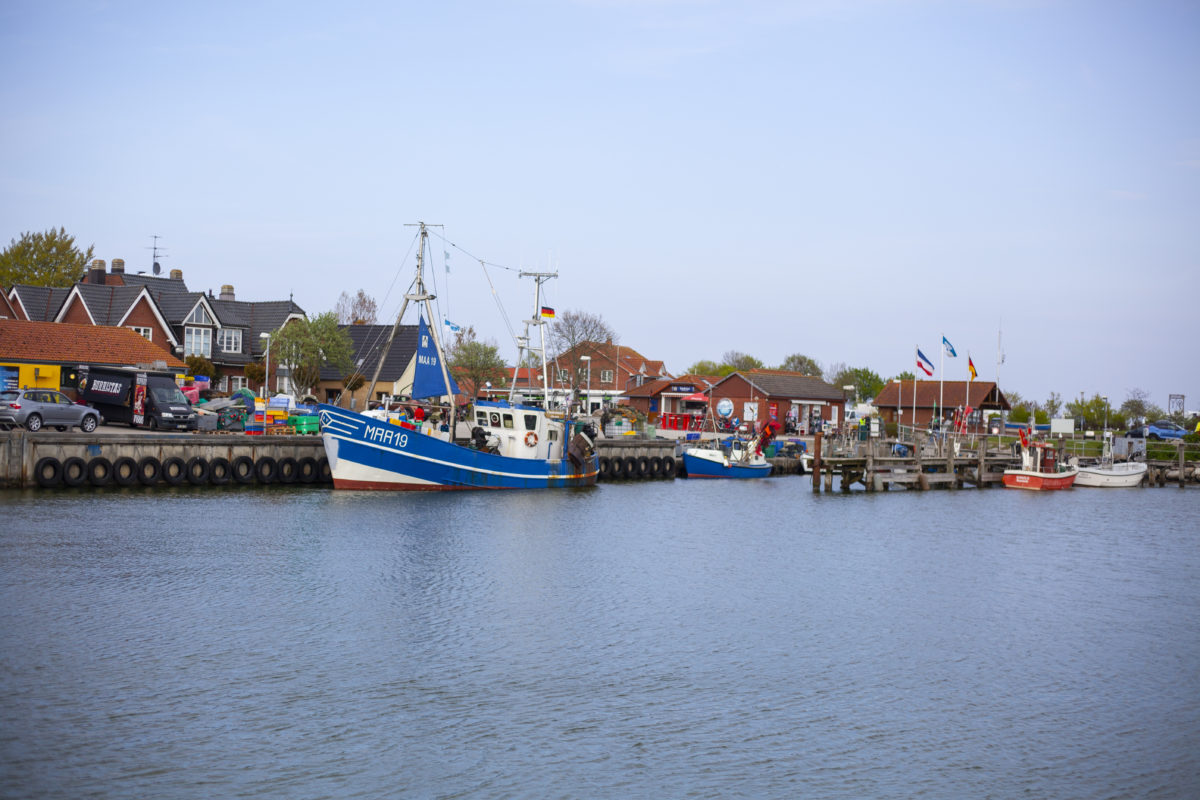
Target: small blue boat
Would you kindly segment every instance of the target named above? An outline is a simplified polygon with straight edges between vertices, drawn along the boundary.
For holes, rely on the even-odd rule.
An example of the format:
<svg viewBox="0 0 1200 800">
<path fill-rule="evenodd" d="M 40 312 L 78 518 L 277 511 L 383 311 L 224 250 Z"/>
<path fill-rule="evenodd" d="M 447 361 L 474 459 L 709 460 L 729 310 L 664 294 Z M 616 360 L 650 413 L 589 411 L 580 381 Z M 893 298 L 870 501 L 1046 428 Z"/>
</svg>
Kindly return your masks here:
<svg viewBox="0 0 1200 800">
<path fill-rule="evenodd" d="M 686 477 L 723 478 L 760 478 L 769 476 L 773 467 L 762 454 L 759 436 L 747 441 L 732 439 L 727 447 L 717 448 L 696 447 L 684 449 L 682 457 Z"/>
</svg>

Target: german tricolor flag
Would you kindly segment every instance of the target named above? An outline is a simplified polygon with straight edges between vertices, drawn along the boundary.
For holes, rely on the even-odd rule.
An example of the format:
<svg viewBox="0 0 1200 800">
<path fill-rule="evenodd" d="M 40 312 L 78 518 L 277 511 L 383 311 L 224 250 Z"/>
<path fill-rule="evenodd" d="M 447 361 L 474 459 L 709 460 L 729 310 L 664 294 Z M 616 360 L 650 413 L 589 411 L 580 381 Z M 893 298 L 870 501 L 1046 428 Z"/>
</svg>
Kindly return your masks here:
<svg viewBox="0 0 1200 800">
<path fill-rule="evenodd" d="M 544 318 L 551 319 L 555 318 L 555 310 L 550 307 L 543 306 L 541 309 L 541 316 Z"/>
</svg>

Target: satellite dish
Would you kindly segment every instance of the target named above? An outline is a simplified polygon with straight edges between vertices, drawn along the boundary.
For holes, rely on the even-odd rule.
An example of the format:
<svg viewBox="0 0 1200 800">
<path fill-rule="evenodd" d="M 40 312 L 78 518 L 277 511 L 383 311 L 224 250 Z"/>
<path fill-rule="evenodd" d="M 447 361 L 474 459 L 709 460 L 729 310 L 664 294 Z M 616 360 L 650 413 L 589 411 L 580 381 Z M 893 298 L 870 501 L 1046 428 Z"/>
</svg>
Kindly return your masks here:
<svg viewBox="0 0 1200 800">
<path fill-rule="evenodd" d="M 152 270 L 154 275 L 159 275 L 161 272 L 161 266 L 159 262 L 155 261 L 153 264 Z"/>
<path fill-rule="evenodd" d="M 728 418 L 732 414 L 733 408 L 733 402 L 728 398 L 722 398 L 717 405 L 717 411 L 720 416 Z"/>
</svg>

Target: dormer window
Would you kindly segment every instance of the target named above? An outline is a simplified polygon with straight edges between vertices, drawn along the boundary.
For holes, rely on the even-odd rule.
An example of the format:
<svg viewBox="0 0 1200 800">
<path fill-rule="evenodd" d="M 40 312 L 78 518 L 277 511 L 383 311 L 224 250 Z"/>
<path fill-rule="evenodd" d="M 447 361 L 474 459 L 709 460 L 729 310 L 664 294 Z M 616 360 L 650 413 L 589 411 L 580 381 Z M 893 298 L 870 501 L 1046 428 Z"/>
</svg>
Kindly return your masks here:
<svg viewBox="0 0 1200 800">
<path fill-rule="evenodd" d="M 200 325 L 213 325 L 214 321 L 202 305 L 197 305 L 185 321 L 185 324 Z"/>
<path fill-rule="evenodd" d="M 240 353 L 242 349 L 242 330 L 235 328 L 223 328 L 217 331 L 217 337 L 218 345 L 223 353 Z"/>
</svg>

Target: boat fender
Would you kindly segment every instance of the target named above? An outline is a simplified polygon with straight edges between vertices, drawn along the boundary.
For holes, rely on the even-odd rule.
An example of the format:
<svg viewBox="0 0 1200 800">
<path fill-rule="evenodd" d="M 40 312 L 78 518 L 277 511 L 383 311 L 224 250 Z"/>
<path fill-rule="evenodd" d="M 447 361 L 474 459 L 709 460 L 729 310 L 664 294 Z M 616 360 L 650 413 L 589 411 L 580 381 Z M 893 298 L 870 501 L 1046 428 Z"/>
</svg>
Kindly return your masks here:
<svg viewBox="0 0 1200 800">
<path fill-rule="evenodd" d="M 623 466 L 622 470 L 623 474 L 626 479 L 633 479 L 639 477 L 638 470 L 638 463 L 636 458 L 632 456 L 628 456 L 623 459 Z"/>
<path fill-rule="evenodd" d="M 621 480 L 624 476 L 624 461 L 619 457 L 614 457 L 610 459 L 609 477 L 615 480 Z"/>
<path fill-rule="evenodd" d="M 264 456 L 255 463 L 254 473 L 259 483 L 266 484 L 271 484 L 275 482 L 277 474 L 277 463 L 275 459 L 269 456 Z"/>
<path fill-rule="evenodd" d="M 254 461 L 248 456 L 243 455 L 234 459 L 231 466 L 231 471 L 234 481 L 240 484 L 248 484 L 254 481 Z"/>
<path fill-rule="evenodd" d="M 88 465 L 88 479 L 92 486 L 99 487 L 105 486 L 111 483 L 113 479 L 113 466 L 111 461 L 103 457 L 96 457 L 91 460 Z"/>
<path fill-rule="evenodd" d="M 67 458 L 63 463 L 62 478 L 65 485 L 71 487 L 75 487 L 82 486 L 87 480 L 88 475 L 87 468 L 87 463 L 82 458 L 76 457 Z"/>
<path fill-rule="evenodd" d="M 50 488 L 58 485 L 62 477 L 62 466 L 58 459 L 51 457 L 44 457 L 37 462 L 34 469 L 34 473 L 36 481 L 41 488 Z"/>
<path fill-rule="evenodd" d="M 138 466 L 136 461 L 132 457 L 126 456 L 121 456 L 114 462 L 112 471 L 113 477 L 117 484 L 124 487 L 132 486 L 138 479 Z"/>
<path fill-rule="evenodd" d="M 158 482 L 161 474 L 162 468 L 161 463 L 156 457 L 148 456 L 141 459 L 137 465 L 137 478 L 143 485 L 152 486 Z"/>
<path fill-rule="evenodd" d="M 285 457 L 278 462 L 277 476 L 280 483 L 287 484 L 291 484 L 296 482 L 298 477 L 299 469 L 298 461 L 292 457 Z"/>
<path fill-rule="evenodd" d="M 666 478 L 671 478 L 675 476 L 676 472 L 676 462 L 674 458 L 669 456 L 663 458 L 662 467 L 662 475 Z"/>
<path fill-rule="evenodd" d="M 182 458 L 173 455 L 162 462 L 162 478 L 168 484 L 174 486 L 181 485 L 187 478 L 187 471 L 186 464 Z"/>
<path fill-rule="evenodd" d="M 187 461 L 185 469 L 186 478 L 191 485 L 202 485 L 208 482 L 210 473 L 210 466 L 207 460 L 200 456 L 195 456 Z"/>
<path fill-rule="evenodd" d="M 663 459 L 659 456 L 654 456 L 649 459 L 649 476 L 652 478 L 657 478 L 662 476 L 663 470 Z"/>
<path fill-rule="evenodd" d="M 314 482 L 317 478 L 317 464 L 316 459 L 307 456 L 302 458 L 298 461 L 298 472 L 297 477 L 300 482 L 308 484 Z"/>
<path fill-rule="evenodd" d="M 598 476 L 602 479 L 608 479 L 611 475 L 611 464 L 610 460 L 606 455 L 599 458 L 599 471 Z"/>
<path fill-rule="evenodd" d="M 317 463 L 317 469 L 318 481 L 322 483 L 333 483 L 331 466 L 327 457 L 322 456 Z"/>
<path fill-rule="evenodd" d="M 636 474 L 639 479 L 645 479 L 651 474 L 649 457 L 643 456 L 638 456 L 636 463 Z"/>
<path fill-rule="evenodd" d="M 208 477 L 210 482 L 214 485 L 220 486 L 228 484 L 231 479 L 231 465 L 227 458 L 220 457 L 215 457 L 208 466 Z"/>
<path fill-rule="evenodd" d="M 537 445 L 538 439 L 536 432 L 532 431 L 528 431 L 525 435 L 524 439 L 525 445 L 529 447 L 533 447 Z"/>
</svg>

